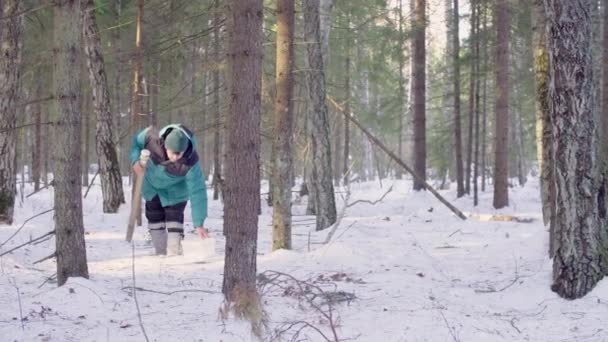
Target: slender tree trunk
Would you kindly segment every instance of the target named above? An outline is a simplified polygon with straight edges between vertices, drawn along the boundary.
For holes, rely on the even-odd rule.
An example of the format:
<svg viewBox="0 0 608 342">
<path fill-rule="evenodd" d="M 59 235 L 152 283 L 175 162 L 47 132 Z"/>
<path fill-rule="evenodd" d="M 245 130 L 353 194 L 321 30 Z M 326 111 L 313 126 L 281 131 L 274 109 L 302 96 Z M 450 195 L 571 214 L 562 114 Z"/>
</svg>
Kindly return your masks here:
<svg viewBox="0 0 608 342">
<path fill-rule="evenodd" d="M 294 124 L 293 97 L 294 77 L 293 73 L 294 63 L 294 47 L 293 49 L 295 10 L 294 0 L 279 0 L 277 6 L 276 77 L 275 122 L 275 159 L 273 159 L 273 218 L 273 240 L 272 249 L 291 249 L 291 193 L 293 173 L 293 130 Z"/>
<path fill-rule="evenodd" d="M 346 119 L 344 121 L 344 139 L 343 162 L 342 174 L 343 178 L 343 184 L 346 186 L 349 182 L 349 173 L 350 139 L 350 120 Z M 345 63 L 345 109 L 350 116 L 351 106 L 350 104 L 351 100 L 351 73 L 350 69 L 351 67 L 350 44 L 348 42 L 347 47 Z M 350 27 L 350 17 L 347 25 Z M 400 117 L 403 115 L 401 113 Z M 401 132 L 398 134 L 401 135 Z M 350 38 L 348 41 L 350 42 Z"/>
<path fill-rule="evenodd" d="M 122 180 L 116 150 L 109 93 L 104 61 L 101 48 L 101 43 L 95 17 L 94 9 L 95 7 L 94 0 L 87 0 L 83 14 L 83 21 L 85 42 L 85 50 L 90 81 L 93 94 L 93 106 L 96 117 L 96 151 L 98 160 L 103 200 L 103 213 L 116 213 L 121 203 L 125 203 Z"/>
<path fill-rule="evenodd" d="M 141 94 L 142 65 L 143 61 L 142 34 L 142 19 L 144 15 L 144 0 L 137 0 L 136 30 L 135 35 L 135 49 L 132 62 L 133 68 L 132 93 L 130 136 L 134 136 L 139 129 L 143 126 L 143 117 Z M 136 215 L 137 225 L 140 226 L 142 221 L 141 214 L 141 205 L 139 205 Z M 141 198 L 133 198 L 135 195 L 135 181 L 132 181 L 132 201 L 141 201 Z M 135 180 L 136 175 L 132 172 L 132 179 Z"/>
<path fill-rule="evenodd" d="M 262 0 L 230 0 L 230 7 L 228 60 L 230 71 L 230 88 L 229 119 L 227 123 L 226 184 L 224 214 L 224 232 L 226 236 L 226 251 L 222 291 L 226 299 L 247 311 L 256 303 L 256 264 L 259 202 L 260 194 L 260 128 L 262 61 L 262 41 L 263 5 Z"/>
<path fill-rule="evenodd" d="M 460 52 L 459 29 L 459 23 L 460 19 L 459 14 L 459 4 L 458 0 L 454 0 L 454 4 L 453 8 L 454 14 L 452 39 L 453 37 L 453 61 L 454 103 L 454 138 L 456 165 L 457 197 L 462 197 L 465 193 L 463 174 L 462 137 L 461 119 L 460 78 Z"/>
<path fill-rule="evenodd" d="M 405 39 L 403 25 L 403 0 L 399 0 L 398 5 L 398 27 L 399 31 L 398 44 L 399 44 L 398 49 L 399 87 L 398 99 L 399 103 L 398 116 L 399 114 L 398 125 L 398 155 L 402 160 L 404 157 L 403 153 L 404 129 L 405 107 L 405 97 L 406 97 L 404 81 L 404 73 L 403 71 L 405 63 L 404 59 L 405 47 L 404 43 Z M 396 179 L 403 179 L 403 173 L 400 167 L 396 167 Z M 344 121 L 348 124 L 348 120 Z"/>
<path fill-rule="evenodd" d="M 556 196 L 556 220 L 555 228 L 556 242 L 553 269 L 553 284 L 551 288 L 562 297 L 569 299 L 580 298 L 589 292 L 604 275 L 608 269 L 608 246 L 605 227 L 600 221 L 598 206 L 598 192 L 602 190 L 597 178 L 596 151 L 597 143 L 595 130 L 593 76 L 591 49 L 592 38 L 591 13 L 591 3 L 561 0 L 545 0 L 545 9 L 547 16 L 547 36 L 549 59 L 548 99 L 552 122 L 554 145 Z"/>
<path fill-rule="evenodd" d="M 213 52 L 214 66 L 212 78 L 213 78 L 213 96 L 214 128 L 214 143 L 213 147 L 214 153 L 214 162 L 213 189 L 214 187 L 213 199 L 218 200 L 220 192 L 224 190 L 221 189 L 222 182 L 221 145 L 221 132 L 223 125 L 221 122 L 220 101 L 220 72 L 219 70 L 220 58 L 220 4 L 219 0 L 215 0 L 214 10 L 213 31 Z"/>
<path fill-rule="evenodd" d="M 40 183 L 42 172 L 43 157 L 42 154 L 42 107 L 40 103 L 33 104 L 34 128 L 34 145 L 32 159 L 32 173 L 34 185 L 34 191 L 38 191 L 40 188 Z M 35 98 L 39 99 L 43 97 L 43 81 L 38 81 L 35 87 Z M 35 72 L 39 75 L 44 75 L 42 67 L 38 67 Z"/>
<path fill-rule="evenodd" d="M 426 120 L 425 116 L 426 108 L 426 74 L 425 70 L 426 62 L 425 32 L 426 32 L 426 0 L 416 0 L 414 16 L 414 38 L 413 42 L 414 46 L 414 72 L 413 76 L 414 100 L 414 118 L 413 122 L 414 130 L 414 170 L 420 178 L 415 179 L 413 183 L 413 189 L 417 191 L 424 189 L 424 183 L 419 180 L 426 180 Z"/>
<path fill-rule="evenodd" d="M 113 6 L 115 13 L 115 27 L 112 31 L 111 35 L 114 47 L 113 54 L 114 54 L 115 70 L 113 84 L 114 82 L 114 111 L 115 115 L 112 119 L 112 129 L 116 132 L 120 132 L 121 122 L 122 100 L 122 94 L 125 90 L 122 86 L 123 60 L 121 46 L 121 32 L 122 0 L 114 0 Z M 128 145 L 131 141 L 126 141 L 121 143 L 119 134 L 114 135 L 114 144 L 116 145 L 117 153 L 117 159 L 119 160 L 121 175 L 128 175 L 130 171 L 128 159 Z"/>
<path fill-rule="evenodd" d="M 343 120 L 339 117 L 334 121 L 333 130 L 330 130 L 330 134 L 333 138 L 334 142 L 332 150 L 332 162 L 333 162 L 332 166 L 334 182 L 338 187 L 341 179 L 342 159 L 340 154 L 343 152 L 343 148 L 342 144 L 344 139 L 343 134 Z"/>
<path fill-rule="evenodd" d="M 475 87 L 474 92 L 475 96 L 474 127 L 475 130 L 474 135 L 475 139 L 474 140 L 473 180 L 474 207 L 478 205 L 478 172 L 479 168 L 480 130 L 480 62 L 480 39 L 482 39 L 480 32 L 480 22 L 482 7 L 480 3 L 476 3 L 477 11 L 476 9 L 475 24 L 475 30 L 477 34 L 474 45 L 475 74 Z"/>
<path fill-rule="evenodd" d="M 82 127 L 83 132 L 82 141 L 82 186 L 87 187 L 89 182 L 89 177 L 88 173 L 90 148 L 89 149 L 90 133 L 89 125 L 90 123 L 90 112 L 91 106 L 90 99 L 88 94 L 81 94 L 81 105 Z M 86 79 L 86 70 L 83 69 L 81 72 L 81 84 L 85 85 Z"/>
<path fill-rule="evenodd" d="M 471 53 L 470 64 L 471 68 L 469 82 L 469 106 L 467 144 L 467 149 L 465 177 L 465 193 L 470 194 L 471 169 L 472 165 L 473 135 L 475 104 L 475 80 L 477 76 L 475 73 L 475 52 L 474 50 L 475 42 L 479 38 L 476 31 L 475 24 L 477 20 L 478 12 L 477 6 L 478 0 L 471 0 L 471 23 L 470 38 L 472 42 L 470 45 Z"/>
<path fill-rule="evenodd" d="M 23 9 L 22 1 L 16 0 L 4 0 L 0 5 L 0 28 L 0 77 L 0 223 L 12 224 L 13 219 L 15 198 L 16 194 L 16 156 L 17 134 L 15 130 L 17 119 L 17 110 L 15 106 L 19 98 L 20 90 L 23 20 L 23 15 L 18 15 Z"/>
<path fill-rule="evenodd" d="M 57 124 L 54 129 L 54 181 L 55 225 L 57 264 L 57 277 L 58 285 L 62 286 L 69 277 L 88 277 L 87 259 L 84 235 L 82 208 L 80 148 L 81 144 L 81 116 L 79 112 L 79 100 L 81 88 L 78 63 L 81 44 L 81 22 L 80 1 L 72 0 L 54 0 L 55 8 L 55 40 L 54 91 L 58 113 Z"/>
<path fill-rule="evenodd" d="M 332 177 L 328 114 L 325 98 L 325 81 L 319 18 L 319 0 L 303 0 L 304 23 L 304 35 L 307 42 L 308 62 L 311 70 L 308 75 L 309 96 L 311 103 L 311 134 L 313 161 L 311 176 L 313 182 L 309 185 L 314 189 L 312 193 L 314 197 L 316 213 L 316 230 L 322 230 L 335 223 L 337 217 Z"/>
<path fill-rule="evenodd" d="M 487 143 L 486 145 L 487 132 L 487 83 L 489 67 L 488 66 L 488 39 L 489 41 L 487 26 L 487 7 L 484 11 L 483 20 L 483 37 L 484 35 L 483 44 L 483 77 L 482 114 L 483 115 L 481 127 L 481 160 L 480 164 L 481 182 L 481 191 L 485 193 L 486 176 Z"/>
<path fill-rule="evenodd" d="M 508 107 L 509 97 L 509 84 L 508 80 L 509 68 L 509 49 L 510 25 L 509 4 L 508 0 L 497 0 L 495 7 L 496 25 L 497 29 L 496 64 L 496 106 L 495 137 L 495 161 L 494 184 L 494 195 L 493 204 L 494 208 L 499 209 L 508 206 L 508 157 L 509 111 Z"/>
</svg>

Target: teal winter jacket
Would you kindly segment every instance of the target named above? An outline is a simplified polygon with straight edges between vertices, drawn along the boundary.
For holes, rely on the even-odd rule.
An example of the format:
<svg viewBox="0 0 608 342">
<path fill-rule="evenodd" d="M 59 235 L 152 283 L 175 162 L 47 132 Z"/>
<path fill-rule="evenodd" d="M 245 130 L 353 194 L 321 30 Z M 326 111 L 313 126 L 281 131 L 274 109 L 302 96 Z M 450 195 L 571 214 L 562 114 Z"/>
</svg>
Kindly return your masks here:
<svg viewBox="0 0 608 342">
<path fill-rule="evenodd" d="M 190 200 L 194 227 L 202 227 L 207 215 L 207 195 L 205 181 L 202 173 L 198 155 L 196 151 L 196 141 L 191 131 L 181 124 L 170 124 L 159 131 L 153 127 L 145 128 L 133 137 L 130 155 L 131 166 L 138 161 L 142 149 L 149 149 L 150 157 L 146 167 L 142 191 L 142 195 L 147 202 L 151 200 L 158 195 L 162 205 L 167 206 Z M 167 156 L 164 144 L 164 139 L 173 129 L 179 129 L 189 138 L 190 142 L 182 157 L 177 162 L 171 162 Z"/>
</svg>

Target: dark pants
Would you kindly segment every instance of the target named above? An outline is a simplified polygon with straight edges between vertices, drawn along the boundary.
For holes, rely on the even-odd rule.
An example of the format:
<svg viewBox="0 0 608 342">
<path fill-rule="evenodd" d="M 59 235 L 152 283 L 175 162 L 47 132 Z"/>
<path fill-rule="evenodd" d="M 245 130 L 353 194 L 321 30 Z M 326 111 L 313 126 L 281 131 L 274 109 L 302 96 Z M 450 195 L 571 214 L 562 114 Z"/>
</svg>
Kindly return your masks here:
<svg viewBox="0 0 608 342">
<path fill-rule="evenodd" d="M 184 211 L 187 203 L 186 201 L 178 203 L 174 205 L 163 207 L 158 196 L 156 196 L 150 201 L 146 201 L 145 206 L 145 214 L 148 221 L 148 228 L 151 230 L 157 229 L 162 230 L 166 229 L 169 233 L 174 232 L 180 233 L 183 235 L 184 231 L 183 227 L 184 217 Z"/>
</svg>

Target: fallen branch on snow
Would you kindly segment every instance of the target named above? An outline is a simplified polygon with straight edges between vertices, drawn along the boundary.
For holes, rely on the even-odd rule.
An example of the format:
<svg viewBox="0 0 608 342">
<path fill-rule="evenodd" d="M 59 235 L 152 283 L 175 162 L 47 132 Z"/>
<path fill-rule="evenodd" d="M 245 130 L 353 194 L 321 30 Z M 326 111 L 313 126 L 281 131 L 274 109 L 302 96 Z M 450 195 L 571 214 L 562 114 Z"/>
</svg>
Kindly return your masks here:
<svg viewBox="0 0 608 342">
<path fill-rule="evenodd" d="M 1 257 L 14 251 L 27 245 L 32 244 L 36 242 L 45 238 L 50 235 L 55 234 L 55 230 L 53 230 L 43 235 L 29 241 L 13 248 L 7 251 L 0 254 L 0 258 Z"/>
<path fill-rule="evenodd" d="M 45 211 L 39 213 L 25 220 L 21 226 L 6 240 L 1 244 L 0 245 L 0 249 L 22 230 L 26 223 L 37 217 L 49 212 L 54 211 L 54 207 L 53 209 L 49 209 Z"/>
<path fill-rule="evenodd" d="M 367 200 L 358 200 L 347 205 L 347 207 L 349 207 L 353 206 L 358 203 L 368 203 L 372 205 L 375 205 L 380 202 L 393 190 L 393 186 L 391 185 L 387 191 L 377 200 L 373 201 L 374 202 Z"/>
</svg>

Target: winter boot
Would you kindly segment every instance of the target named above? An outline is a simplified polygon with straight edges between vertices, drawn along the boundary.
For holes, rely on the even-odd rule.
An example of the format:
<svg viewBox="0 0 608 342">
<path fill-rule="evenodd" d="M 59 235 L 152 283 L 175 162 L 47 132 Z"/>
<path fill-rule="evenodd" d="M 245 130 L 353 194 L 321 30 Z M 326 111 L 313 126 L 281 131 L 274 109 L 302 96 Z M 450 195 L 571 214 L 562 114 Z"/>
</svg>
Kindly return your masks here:
<svg viewBox="0 0 608 342">
<path fill-rule="evenodd" d="M 150 229 L 149 231 L 155 251 L 155 255 L 167 255 L 167 249 L 168 237 L 166 229 Z"/>
<path fill-rule="evenodd" d="M 167 254 L 170 255 L 183 255 L 183 251 L 182 244 L 183 234 L 178 232 L 169 232 L 168 234 L 167 247 Z"/>
</svg>

